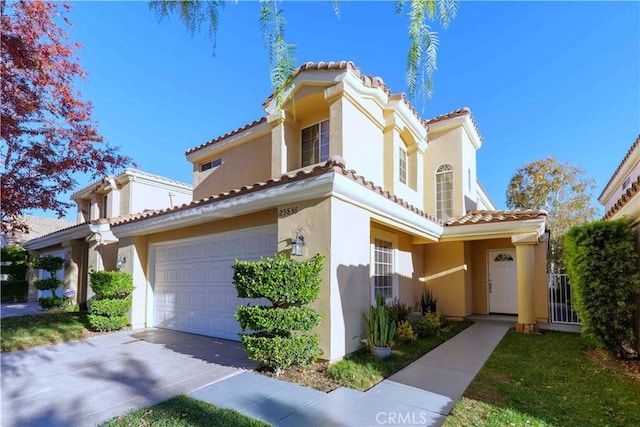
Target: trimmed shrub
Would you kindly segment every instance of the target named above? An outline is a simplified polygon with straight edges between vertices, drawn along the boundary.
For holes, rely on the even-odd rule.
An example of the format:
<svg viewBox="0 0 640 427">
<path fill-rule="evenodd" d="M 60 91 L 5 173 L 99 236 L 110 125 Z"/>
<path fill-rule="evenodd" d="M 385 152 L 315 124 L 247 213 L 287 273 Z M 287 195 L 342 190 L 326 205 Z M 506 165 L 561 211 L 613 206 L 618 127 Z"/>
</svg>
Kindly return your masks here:
<svg viewBox="0 0 640 427">
<path fill-rule="evenodd" d="M 133 285 L 133 279 L 131 275 L 124 271 L 92 271 L 90 274 L 90 282 L 92 290 L 96 293 L 95 297 L 89 302 L 89 313 L 88 320 L 91 328 L 97 331 L 113 331 L 121 329 L 129 323 L 126 314 L 130 311 L 132 304 L 131 294 L 135 288 Z"/>
<path fill-rule="evenodd" d="M 26 273 L 28 268 L 28 254 L 23 248 L 16 246 L 11 247 L 4 247 L 0 249 L 0 258 L 3 263 L 9 263 L 6 265 L 0 265 L 0 274 L 7 274 L 9 277 L 9 281 L 20 281 L 25 280 Z"/>
<path fill-rule="evenodd" d="M 606 349 L 617 356 L 632 357 L 637 355 L 637 330 L 634 334 L 633 320 L 638 311 L 637 297 L 640 292 L 640 275 L 634 237 L 630 221 L 622 219 L 613 221 L 599 221 L 589 224 L 572 228 L 565 237 L 565 256 L 570 281 L 573 293 L 573 307 L 581 320 L 583 333 L 594 338 Z"/>
<path fill-rule="evenodd" d="M 321 315 L 315 310 L 306 306 L 299 307 L 295 306 L 286 308 L 274 307 L 252 306 L 241 306 L 237 308 L 236 317 L 240 324 L 243 330 L 265 330 L 277 335 L 289 335 L 292 330 L 309 330 L 318 325 L 321 319 Z"/>
<path fill-rule="evenodd" d="M 62 298 L 56 295 L 56 290 L 64 284 L 63 281 L 57 278 L 57 272 L 61 270 L 64 266 L 64 260 L 63 258 L 46 255 L 48 256 L 36 257 L 33 261 L 33 267 L 49 272 L 50 278 L 38 279 L 34 280 L 33 284 L 36 289 L 43 291 L 51 291 L 51 297 L 41 297 L 38 301 L 40 306 L 44 309 L 60 308 L 63 307 L 64 302 Z"/>
<path fill-rule="evenodd" d="M 409 321 L 405 320 L 398 324 L 395 334 L 395 340 L 399 343 L 414 341 L 417 339 L 417 335 L 414 330 Z"/>
<path fill-rule="evenodd" d="M 131 275 L 124 271 L 92 271 L 90 274 L 90 281 L 92 290 L 98 295 L 100 299 L 112 298 L 113 299 L 122 299 L 128 297 L 133 291 L 135 289 Z"/>
<path fill-rule="evenodd" d="M 316 335 L 296 335 L 288 337 L 278 336 L 273 336 L 267 337 L 248 334 L 242 334 L 241 341 L 248 353 L 250 359 L 257 361 L 263 366 L 277 371 L 283 369 L 296 365 L 306 366 L 312 363 L 320 356 L 321 352 L 319 349 L 319 337 Z"/>
<path fill-rule="evenodd" d="M 62 303 L 62 299 L 57 297 L 40 297 L 38 300 L 40 307 L 46 310 L 55 309 L 60 307 Z"/>
<path fill-rule="evenodd" d="M 131 310 L 132 302 L 132 298 L 127 298 L 125 299 L 116 299 L 90 300 L 89 305 L 89 310 L 91 314 L 106 316 L 124 316 Z"/>
<path fill-rule="evenodd" d="M 101 332 L 105 332 L 116 331 L 121 329 L 128 325 L 128 320 L 127 316 L 105 316 L 93 314 L 89 314 L 87 317 L 90 325 L 93 330 Z"/>
<path fill-rule="evenodd" d="M 318 335 L 299 334 L 299 331 L 308 331 L 319 324 L 321 315 L 306 305 L 317 298 L 320 290 L 320 274 L 322 270 L 324 257 L 319 255 L 311 259 L 303 261 L 294 261 L 283 255 L 279 255 L 273 258 L 264 258 L 258 261 L 242 261 L 236 260 L 233 266 L 233 281 L 240 298 L 267 298 L 273 306 L 239 306 L 235 315 L 242 328 L 241 340 L 251 359 L 276 372 L 294 365 L 308 365 L 320 356 Z"/>
<path fill-rule="evenodd" d="M 0 286 L 1 286 L 1 301 L 3 302 L 26 301 L 28 293 L 28 282 L 24 280 L 13 280 L 9 281 L 3 281 Z"/>
<path fill-rule="evenodd" d="M 433 336 L 438 334 L 441 329 L 442 325 L 442 319 L 444 316 L 439 312 L 430 312 L 419 318 L 412 321 L 412 326 L 419 338 L 423 338 Z"/>
</svg>

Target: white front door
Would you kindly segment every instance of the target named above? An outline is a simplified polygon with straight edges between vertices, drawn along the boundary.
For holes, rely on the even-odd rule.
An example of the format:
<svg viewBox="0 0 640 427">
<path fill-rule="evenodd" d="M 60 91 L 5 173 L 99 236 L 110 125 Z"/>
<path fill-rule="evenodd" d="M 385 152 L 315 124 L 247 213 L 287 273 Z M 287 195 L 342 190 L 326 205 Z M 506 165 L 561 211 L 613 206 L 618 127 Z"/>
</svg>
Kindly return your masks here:
<svg viewBox="0 0 640 427">
<path fill-rule="evenodd" d="M 203 236 L 199 238 L 158 244 L 152 247 L 153 294 L 153 325 L 157 327 L 239 341 L 240 327 L 234 316 L 237 306 L 249 303 L 253 305 L 267 304 L 267 300 L 246 300 L 238 298 L 236 290 L 232 282 L 232 265 L 235 259 L 250 260 L 257 260 L 261 257 L 273 256 L 277 250 L 277 228 L 273 226 L 265 226 Z"/>
<path fill-rule="evenodd" d="M 514 249 L 508 249 L 504 250 L 492 250 L 488 251 L 488 273 L 489 295 L 489 312 L 494 313 L 517 314 L 518 309 L 517 284 L 516 254 Z"/>
</svg>

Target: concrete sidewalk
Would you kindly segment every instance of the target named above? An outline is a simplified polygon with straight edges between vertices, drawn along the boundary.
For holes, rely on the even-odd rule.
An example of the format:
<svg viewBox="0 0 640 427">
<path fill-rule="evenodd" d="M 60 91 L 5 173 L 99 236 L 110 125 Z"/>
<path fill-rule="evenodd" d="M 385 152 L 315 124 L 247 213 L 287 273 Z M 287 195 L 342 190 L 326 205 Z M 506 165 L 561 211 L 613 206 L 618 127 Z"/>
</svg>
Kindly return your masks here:
<svg viewBox="0 0 640 427">
<path fill-rule="evenodd" d="M 495 347 L 512 325 L 508 323 L 480 321 L 364 393 L 343 387 L 327 394 L 294 384 L 246 372 L 204 387 L 188 395 L 222 407 L 235 409 L 245 414 L 279 426 L 374 426 L 383 425 L 406 426 L 439 426 L 481 368 Z"/>
<path fill-rule="evenodd" d="M 20 316 L 31 314 L 42 314 L 47 312 L 41 308 L 37 302 L 16 302 L 14 303 L 2 303 L 0 306 L 0 318 Z"/>
</svg>

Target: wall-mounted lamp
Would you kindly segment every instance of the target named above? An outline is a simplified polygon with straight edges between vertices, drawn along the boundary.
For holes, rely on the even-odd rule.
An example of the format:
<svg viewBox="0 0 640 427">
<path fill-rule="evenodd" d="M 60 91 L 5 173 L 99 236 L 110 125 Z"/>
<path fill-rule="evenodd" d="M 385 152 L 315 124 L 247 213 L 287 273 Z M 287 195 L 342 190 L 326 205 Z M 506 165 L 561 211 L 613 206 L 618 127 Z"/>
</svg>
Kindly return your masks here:
<svg viewBox="0 0 640 427">
<path fill-rule="evenodd" d="M 117 260 L 116 266 L 119 271 L 125 264 L 126 264 L 127 260 L 125 255 L 121 253 L 118 257 Z"/>
<path fill-rule="evenodd" d="M 304 248 L 305 243 L 304 238 L 301 234 L 297 234 L 295 238 L 293 239 L 292 240 L 291 255 L 294 256 L 302 256 L 303 246 Z"/>
</svg>

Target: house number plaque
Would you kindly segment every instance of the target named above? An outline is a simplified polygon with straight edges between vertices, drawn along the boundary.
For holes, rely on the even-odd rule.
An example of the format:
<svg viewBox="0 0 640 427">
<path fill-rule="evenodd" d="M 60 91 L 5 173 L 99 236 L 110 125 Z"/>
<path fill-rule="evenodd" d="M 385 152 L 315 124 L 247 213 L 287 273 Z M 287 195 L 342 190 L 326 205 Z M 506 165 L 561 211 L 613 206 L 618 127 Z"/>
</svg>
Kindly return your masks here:
<svg viewBox="0 0 640 427">
<path fill-rule="evenodd" d="M 284 208 L 280 208 L 279 211 L 279 217 L 285 217 L 289 216 L 298 212 L 298 206 L 292 206 L 290 207 Z"/>
</svg>

